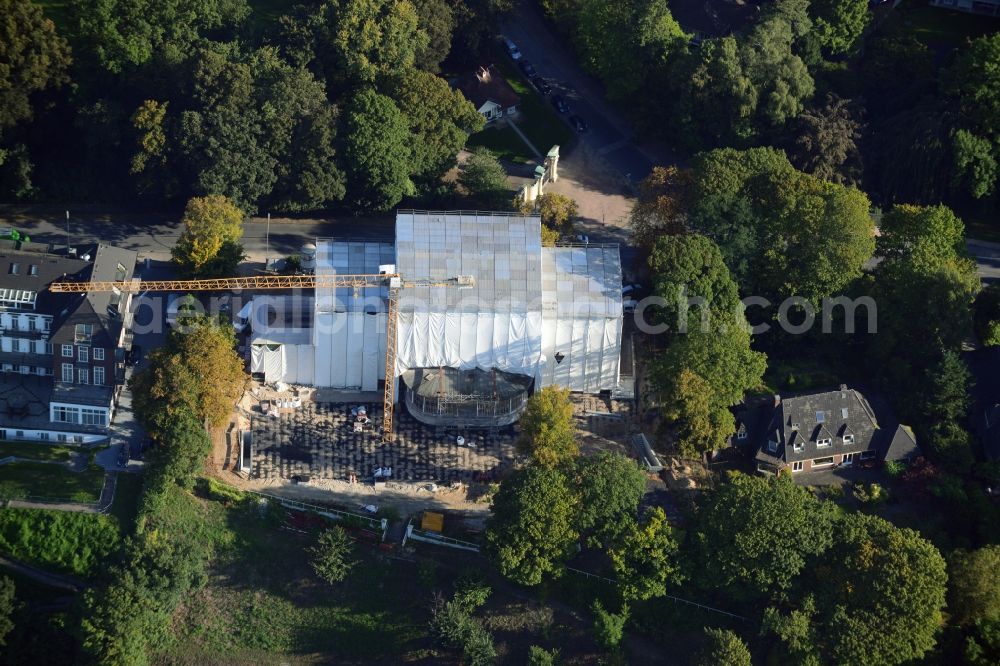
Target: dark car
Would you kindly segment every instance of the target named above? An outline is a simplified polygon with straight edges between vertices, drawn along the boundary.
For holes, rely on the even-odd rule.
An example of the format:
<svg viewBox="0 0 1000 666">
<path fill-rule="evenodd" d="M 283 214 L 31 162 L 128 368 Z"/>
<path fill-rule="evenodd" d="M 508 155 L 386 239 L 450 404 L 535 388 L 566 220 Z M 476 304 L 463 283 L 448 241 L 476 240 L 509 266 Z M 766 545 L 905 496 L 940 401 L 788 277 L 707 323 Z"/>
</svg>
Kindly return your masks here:
<svg viewBox="0 0 1000 666">
<path fill-rule="evenodd" d="M 544 78 L 540 77 L 536 77 L 531 79 L 532 83 L 535 87 L 542 95 L 546 95 L 550 94 L 552 90 L 551 86 Z"/>
<path fill-rule="evenodd" d="M 569 109 L 566 103 L 564 98 L 560 95 L 554 95 L 551 99 L 551 103 L 559 113 L 568 113 Z"/>
<path fill-rule="evenodd" d="M 127 364 L 133 367 L 137 366 L 141 362 L 142 352 L 142 347 L 139 345 L 133 345 L 132 349 L 128 353 L 126 360 Z"/>
<path fill-rule="evenodd" d="M 572 115 L 569 119 L 570 124 L 576 131 L 582 133 L 588 131 L 588 126 L 583 119 L 576 115 Z"/>
<path fill-rule="evenodd" d="M 521 58 L 518 62 L 519 67 L 522 71 L 529 79 L 537 76 L 537 72 L 530 61 Z"/>
</svg>

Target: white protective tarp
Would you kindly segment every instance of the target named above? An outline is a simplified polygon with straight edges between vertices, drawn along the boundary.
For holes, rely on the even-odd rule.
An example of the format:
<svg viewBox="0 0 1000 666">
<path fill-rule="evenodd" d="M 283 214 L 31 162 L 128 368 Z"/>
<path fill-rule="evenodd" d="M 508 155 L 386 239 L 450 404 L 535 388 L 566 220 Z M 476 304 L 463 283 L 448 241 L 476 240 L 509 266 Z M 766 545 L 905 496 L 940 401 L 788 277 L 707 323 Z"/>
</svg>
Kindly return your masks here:
<svg viewBox="0 0 1000 666">
<path fill-rule="evenodd" d="M 537 379 L 540 386 L 557 385 L 575 391 L 591 393 L 615 389 L 618 385 L 622 327 L 621 282 L 620 260 L 617 247 L 591 245 L 587 247 L 542 248 L 543 333 L 542 350 L 543 359 Z"/>
<path fill-rule="evenodd" d="M 397 375 L 409 369 L 445 366 L 462 369 L 500 370 L 535 377 L 542 355 L 540 222 L 539 217 L 500 213 L 399 211 L 396 219 L 396 267 L 407 286 L 400 293 L 397 338 Z M 469 275 L 476 279 L 474 288 L 420 286 L 432 282 L 442 282 Z"/>
</svg>

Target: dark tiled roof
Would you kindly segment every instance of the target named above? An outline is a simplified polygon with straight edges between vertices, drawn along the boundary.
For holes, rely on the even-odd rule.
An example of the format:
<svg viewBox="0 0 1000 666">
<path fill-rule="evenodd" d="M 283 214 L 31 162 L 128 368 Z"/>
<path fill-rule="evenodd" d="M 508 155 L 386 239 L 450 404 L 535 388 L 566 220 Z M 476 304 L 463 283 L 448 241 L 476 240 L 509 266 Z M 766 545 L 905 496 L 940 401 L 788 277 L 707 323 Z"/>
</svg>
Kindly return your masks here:
<svg viewBox="0 0 1000 666">
<path fill-rule="evenodd" d="M 919 455 L 919 449 L 914 435 L 908 427 L 899 424 L 884 451 L 880 451 L 881 456 L 884 460 L 891 461 L 896 461 L 914 458 L 915 456 Z"/>
<path fill-rule="evenodd" d="M 5 373 L 0 378 L 0 420 L 6 429 L 35 429 L 103 434 L 107 429 L 100 426 L 78 424 L 66 424 L 49 421 L 49 405 L 53 400 L 54 395 L 51 377 L 43 377 Z M 105 407 L 110 405 L 110 394 L 106 403 L 93 403 Z M 111 387 L 91 387 L 95 388 L 105 388 L 111 391 Z"/>
<path fill-rule="evenodd" d="M 505 109 L 519 104 L 521 100 L 519 96 L 496 69 L 495 67 L 491 66 L 487 68 L 480 68 L 479 72 L 471 72 L 459 80 L 458 87 L 465 97 L 479 109 L 488 101 L 492 101 Z M 485 69 L 486 76 L 479 75 Z"/>
</svg>

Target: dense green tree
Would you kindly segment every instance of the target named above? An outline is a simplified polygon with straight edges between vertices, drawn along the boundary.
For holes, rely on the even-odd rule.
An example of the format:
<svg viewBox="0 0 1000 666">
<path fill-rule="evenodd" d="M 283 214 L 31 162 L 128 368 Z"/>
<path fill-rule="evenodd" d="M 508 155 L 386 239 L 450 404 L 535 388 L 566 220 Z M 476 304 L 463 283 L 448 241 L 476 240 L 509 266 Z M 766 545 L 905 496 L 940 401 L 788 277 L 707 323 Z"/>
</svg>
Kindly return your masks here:
<svg viewBox="0 0 1000 666">
<path fill-rule="evenodd" d="M 797 658 L 819 663 L 892 666 L 923 657 L 934 646 L 936 633 L 941 627 L 947 577 L 944 560 L 935 547 L 913 530 L 898 528 L 880 517 L 852 512 L 838 522 L 833 546 L 823 555 L 824 571 L 808 588 L 816 590 L 814 601 L 808 596 L 791 624 L 805 630 L 795 632 L 797 640 L 790 641 L 792 632 L 786 628 L 784 639 L 789 650 Z M 773 610 L 764 627 L 778 626 Z"/>
<path fill-rule="evenodd" d="M 588 535 L 587 542 L 593 547 L 611 544 L 629 525 L 629 521 L 637 515 L 639 504 L 646 489 L 645 475 L 633 459 L 615 453 L 603 451 L 595 455 L 581 456 L 572 461 L 568 472 L 579 499 L 578 503 L 579 509 L 576 524 L 581 532 Z"/>
<path fill-rule="evenodd" d="M 797 117 L 793 129 L 794 139 L 788 158 L 798 169 L 824 180 L 847 185 L 858 184 L 861 176 L 861 157 L 857 143 L 861 136 L 862 124 L 856 119 L 853 102 L 829 94 L 823 107 L 809 108 Z"/>
<path fill-rule="evenodd" d="M 958 550 L 950 555 L 948 565 L 949 586 L 948 591 L 948 608 L 951 623 L 959 625 L 971 624 L 982 620 L 995 621 L 1000 620 L 1000 578 L 995 573 L 1000 570 L 1000 545 L 989 545 L 974 551 Z"/>
<path fill-rule="evenodd" d="M 866 161 L 872 167 L 865 172 L 873 175 L 867 188 L 885 202 L 938 203 L 955 187 L 955 152 L 953 146 L 953 136 L 959 120 L 953 112 L 927 105 L 921 105 L 902 112 L 873 128 L 873 137 Z"/>
<path fill-rule="evenodd" d="M 963 654 L 966 663 L 970 666 L 992 666 L 1000 661 L 1000 621 L 992 621 L 984 620 L 976 624 L 975 630 L 972 634 L 967 636 Z"/>
<path fill-rule="evenodd" d="M 339 526 L 334 526 L 321 532 L 315 545 L 308 549 L 312 557 L 311 564 L 316 575 L 328 583 L 332 584 L 343 582 L 347 577 L 356 563 L 353 558 L 354 542 L 349 533 L 343 528 Z"/>
<path fill-rule="evenodd" d="M 345 160 L 349 189 L 354 200 L 365 209 L 383 211 L 392 208 L 406 195 L 412 193 L 413 185 L 409 178 L 409 166 L 412 153 L 409 129 L 406 118 L 391 99 L 366 88 L 354 97 L 347 109 L 343 153 Z"/>
<path fill-rule="evenodd" d="M 874 249 L 874 227 L 868 211 L 870 203 L 860 191 L 820 180 L 795 170 L 781 151 L 761 148 L 742 151 L 722 149 L 698 155 L 693 162 L 693 204 L 688 213 L 691 225 L 717 242 L 736 280 L 753 293 L 773 299 L 782 299 L 795 295 L 815 301 L 822 297 L 837 294 L 861 274 Z"/>
<path fill-rule="evenodd" d="M 336 148 L 337 141 L 338 113 L 334 106 L 324 105 L 302 119 L 290 137 L 286 148 L 287 162 L 283 164 L 279 177 L 271 196 L 277 209 L 292 211 L 313 210 L 326 207 L 342 199 L 346 195 L 345 174 L 338 164 Z"/>
<path fill-rule="evenodd" d="M 701 584 L 710 588 L 725 587 L 739 594 L 764 597 L 782 595 L 790 590 L 797 576 L 804 571 L 809 559 L 829 549 L 833 539 L 833 505 L 819 501 L 805 488 L 797 484 L 787 475 L 765 478 L 733 473 L 728 480 L 708 496 L 706 505 L 699 512 L 693 534 Z"/>
<path fill-rule="evenodd" d="M 781 126 L 789 119 L 798 115 L 802 111 L 804 103 L 814 93 L 814 83 L 804 62 L 791 49 L 796 35 L 792 26 L 787 21 L 773 18 L 757 24 L 741 44 L 741 54 L 746 73 L 758 94 L 758 127 Z"/>
<path fill-rule="evenodd" d="M 1000 169 L 998 165 L 998 154 L 990 140 L 963 129 L 959 129 L 953 134 L 954 174 L 955 185 L 960 191 L 966 191 L 977 199 L 993 194 Z"/>
<path fill-rule="evenodd" d="M 583 64 L 604 82 L 609 95 L 612 99 L 625 99 L 636 93 L 649 78 L 651 72 L 666 65 L 672 55 L 684 51 L 687 37 L 671 13 L 665 0 L 625 0 L 611 4 L 600 0 L 581 0 L 576 27 L 576 45 L 581 55 Z"/>
<path fill-rule="evenodd" d="M 187 323 L 185 332 L 171 331 L 166 344 L 150 353 L 148 366 L 131 378 L 130 382 L 135 410 L 149 433 L 160 441 L 172 422 L 185 413 L 193 413 L 199 421 L 213 427 L 221 426 L 229 419 L 234 405 L 243 392 L 246 378 L 243 368 L 243 361 L 235 351 L 235 342 L 231 326 L 218 325 L 203 318 Z"/>
<path fill-rule="evenodd" d="M 676 126 L 673 135 L 687 147 L 693 149 L 723 145 L 740 145 L 749 140 L 756 132 L 753 120 L 761 95 L 744 69 L 739 44 L 734 36 L 707 40 L 691 56 L 677 60 L 670 75 L 676 89 L 671 92 L 669 101 Z"/>
<path fill-rule="evenodd" d="M 647 510 L 641 522 L 637 523 L 632 518 L 627 519 L 630 524 L 616 544 L 607 551 L 618 581 L 621 595 L 627 601 L 646 600 L 666 594 L 667 585 L 680 582 L 681 576 L 676 558 L 678 546 L 662 508 L 656 507 Z"/>
<path fill-rule="evenodd" d="M 648 261 L 655 294 L 666 300 L 667 304 L 662 306 L 664 321 L 674 330 L 678 330 L 688 317 L 685 310 L 690 309 L 700 317 L 705 313 L 733 317 L 742 311 L 737 286 L 733 280 L 717 245 L 710 239 L 698 233 L 659 237 L 652 248 Z"/>
<path fill-rule="evenodd" d="M 234 26 L 247 17 L 250 11 L 246 0 L 73 0 L 72 9 L 81 41 L 94 52 L 102 65 L 110 72 L 118 73 L 148 62 L 155 56 L 162 56 L 168 61 L 179 62 L 185 57 L 189 48 L 203 35 L 220 28 Z"/>
<path fill-rule="evenodd" d="M 411 0 L 416 10 L 418 17 L 418 28 L 427 34 L 426 46 L 415 54 L 415 60 L 416 66 L 430 73 L 438 73 L 440 69 L 440 64 L 448 55 L 451 49 L 452 35 L 455 25 L 454 13 L 448 0 Z"/>
<path fill-rule="evenodd" d="M 439 595 L 435 597 L 429 629 L 436 639 L 448 647 L 459 649 L 470 666 L 488 666 L 496 663 L 497 654 L 492 637 L 482 624 L 470 614 L 476 609 L 457 595 L 454 599 L 446 601 Z"/>
<path fill-rule="evenodd" d="M 469 135 L 481 130 L 485 121 L 471 102 L 467 101 L 460 92 L 451 88 L 446 81 L 428 72 L 417 69 L 412 69 L 400 73 L 392 79 L 387 92 L 395 101 L 410 128 L 412 156 L 410 160 L 410 171 L 413 176 L 427 182 L 437 183 L 443 174 L 455 165 L 458 153 L 466 143 Z"/>
<path fill-rule="evenodd" d="M 926 369 L 925 382 L 927 398 L 922 406 L 921 415 L 927 422 L 934 423 L 946 421 L 964 421 L 970 409 L 971 373 L 957 351 L 948 349 L 943 352 L 939 361 Z"/>
<path fill-rule="evenodd" d="M 487 522 L 485 550 L 504 576 L 521 585 L 538 585 L 546 576 L 558 576 L 571 547 L 577 536 L 573 523 L 576 515 L 575 497 L 566 482 L 564 475 L 557 469 L 533 465 L 514 472 L 503 481 L 491 504 L 491 515 Z"/>
<path fill-rule="evenodd" d="M 934 206 L 922 207 L 910 205 L 898 205 L 882 217 L 878 242 L 878 254 L 882 259 L 879 270 L 888 271 L 905 269 L 917 272 L 924 272 L 943 265 L 964 261 L 968 267 L 968 254 L 965 243 L 965 230 L 963 222 L 946 206 Z"/>
<path fill-rule="evenodd" d="M 529 399 L 520 421 L 521 433 L 518 442 L 519 449 L 541 465 L 552 466 L 571 460 L 578 454 L 579 448 L 575 438 L 575 429 L 573 421 L 573 406 L 569 399 L 569 390 L 553 386 L 548 386 L 534 393 Z"/>
<path fill-rule="evenodd" d="M 165 425 L 159 444 L 152 451 L 150 457 L 151 462 L 159 467 L 159 471 L 165 480 L 183 485 L 190 485 L 196 476 L 203 472 L 204 462 L 211 451 L 211 441 L 202 422 L 189 410 L 179 410 Z"/>
<path fill-rule="evenodd" d="M 683 234 L 686 230 L 687 222 L 688 196 L 691 188 L 692 172 L 687 169 L 681 169 L 676 166 L 654 167 L 650 173 L 639 185 L 638 197 L 629 214 L 629 226 L 636 244 L 642 248 L 649 249 L 660 236 Z"/>
<path fill-rule="evenodd" d="M 859 80 L 869 111 L 878 117 L 887 118 L 901 110 L 911 108 L 924 93 L 932 89 L 935 84 L 934 77 L 935 70 L 933 56 L 928 47 L 910 32 L 898 31 L 874 36 L 866 44 L 864 57 L 861 61 Z"/>
<path fill-rule="evenodd" d="M 985 286 L 976 298 L 974 305 L 974 322 L 976 335 L 982 345 L 988 347 L 1000 345 L 1000 285 L 991 284 Z"/>
<path fill-rule="evenodd" d="M 163 628 L 169 623 L 169 613 L 163 612 L 145 571 L 135 566 L 127 570 L 115 569 L 116 579 L 108 585 L 89 588 L 84 595 L 85 610 L 81 622 L 82 646 L 85 651 L 101 664 L 147 664 L 146 646 L 163 633 Z"/>
<path fill-rule="evenodd" d="M 66 41 L 57 34 L 53 22 L 44 16 L 41 8 L 29 0 L 0 0 L 0 16 L 4 17 L 0 25 L 0 137 L 4 130 L 32 117 L 31 96 L 40 91 L 58 86 L 69 81 L 67 71 L 71 61 L 70 49 Z"/>
<path fill-rule="evenodd" d="M 664 416 L 675 423 L 677 452 L 682 456 L 694 459 L 705 452 L 723 448 L 735 430 L 735 421 L 728 405 L 718 399 L 712 386 L 695 372 L 684 367 L 674 380 L 667 383 L 661 397 L 664 408 Z"/>
<path fill-rule="evenodd" d="M 491 208 L 509 204 L 512 192 L 508 182 L 506 172 L 493 153 L 483 147 L 476 147 L 472 152 L 462 167 L 457 180 L 468 196 L 475 202 L 487 208 Z"/>
<path fill-rule="evenodd" d="M 704 632 L 705 644 L 700 653 L 696 662 L 696 666 L 751 666 L 751 654 L 746 645 L 737 634 L 730 630 L 705 627 Z"/>
<path fill-rule="evenodd" d="M 14 627 L 11 617 L 17 606 L 14 581 L 3 575 L 0 579 L 0 646 L 4 646 L 6 637 Z"/>
<path fill-rule="evenodd" d="M 579 214 L 578 206 L 575 200 L 563 194 L 549 192 L 541 195 L 535 201 L 542 223 L 552 229 L 567 231 L 571 231 L 573 221 Z"/>
<path fill-rule="evenodd" d="M 226 244 L 238 244 L 242 237 L 244 214 L 233 202 L 223 196 L 211 195 L 212 196 L 193 198 L 188 201 L 182 220 L 184 227 L 180 237 L 171 252 L 173 259 L 183 273 L 194 276 L 203 274 L 206 267 L 217 258 Z"/>
<path fill-rule="evenodd" d="M 961 101 L 961 113 L 969 124 L 982 130 L 994 139 L 1000 135 L 1000 71 L 997 71 L 996 63 L 1000 60 L 1000 34 L 993 33 L 974 40 L 959 53 L 949 78 L 950 89 Z"/>
<path fill-rule="evenodd" d="M 810 13 L 813 19 L 813 28 L 818 36 L 823 47 L 833 54 L 846 54 L 855 49 L 871 17 L 867 0 L 812 0 L 809 6 Z"/>
<path fill-rule="evenodd" d="M 324 62 L 328 81 L 354 86 L 373 83 L 380 77 L 412 68 L 418 54 L 424 53 L 428 44 L 428 35 L 420 27 L 416 8 L 407 0 L 325 0 L 322 10 L 324 22 L 319 34 L 323 46 L 320 57 Z"/>
</svg>

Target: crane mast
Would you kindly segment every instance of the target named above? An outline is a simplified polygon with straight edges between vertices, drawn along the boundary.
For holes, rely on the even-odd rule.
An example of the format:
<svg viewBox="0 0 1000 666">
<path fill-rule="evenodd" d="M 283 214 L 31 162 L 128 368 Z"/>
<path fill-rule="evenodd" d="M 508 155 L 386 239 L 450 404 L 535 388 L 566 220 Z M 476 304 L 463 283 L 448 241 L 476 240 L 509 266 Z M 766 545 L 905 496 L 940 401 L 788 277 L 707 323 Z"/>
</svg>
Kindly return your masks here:
<svg viewBox="0 0 1000 666">
<path fill-rule="evenodd" d="M 248 289 L 265 291 L 270 290 L 330 288 L 350 288 L 355 289 L 386 286 L 388 293 L 387 334 L 382 433 L 383 441 L 391 442 L 393 438 L 393 412 L 395 400 L 395 369 L 397 349 L 397 326 L 399 290 L 408 287 L 446 287 L 471 288 L 476 284 L 472 276 L 460 276 L 444 280 L 419 280 L 404 282 L 398 273 L 333 275 L 329 274 L 280 276 L 274 275 L 175 280 L 88 281 L 56 281 L 49 285 L 49 291 L 57 293 L 119 292 L 126 293 L 142 293 L 150 291 L 228 291 Z"/>
</svg>

